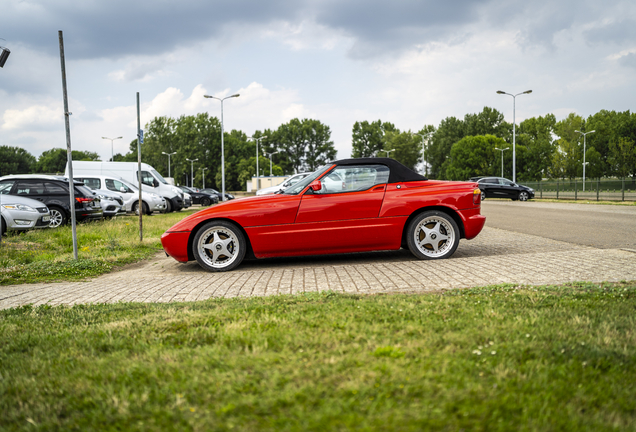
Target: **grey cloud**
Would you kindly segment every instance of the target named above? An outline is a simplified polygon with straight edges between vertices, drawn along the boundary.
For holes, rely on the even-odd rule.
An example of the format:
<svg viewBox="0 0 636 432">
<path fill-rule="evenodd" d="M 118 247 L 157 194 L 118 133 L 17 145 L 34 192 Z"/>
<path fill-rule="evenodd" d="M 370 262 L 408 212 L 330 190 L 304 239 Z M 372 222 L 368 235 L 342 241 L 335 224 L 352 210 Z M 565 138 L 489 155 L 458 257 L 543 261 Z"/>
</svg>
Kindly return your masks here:
<svg viewBox="0 0 636 432">
<path fill-rule="evenodd" d="M 67 51 L 74 59 L 107 58 L 120 58 L 133 55 L 153 56 L 172 51 L 181 46 L 189 46 L 197 42 L 228 37 L 232 25 L 256 28 L 276 22 L 285 21 L 294 24 L 309 20 L 349 35 L 354 41 L 350 53 L 351 57 L 364 58 L 395 52 L 436 41 L 452 44 L 481 29 L 519 29 L 521 46 L 552 46 L 556 33 L 599 18 L 601 11 L 618 11 L 630 0 L 612 0 L 599 4 L 593 0 L 567 0 L 556 2 L 549 0 L 535 0 L 531 2 L 519 0 L 398 0 L 391 2 L 384 0 L 190 0 L 173 1 L 129 0 L 58 0 L 54 2 L 41 0 L 5 0 L 6 5 L 0 15 L 1 37 L 18 41 L 57 56 L 57 30 L 64 30 Z M 602 28 L 589 31 L 587 37 L 591 40 L 634 40 L 634 22 L 626 20 L 619 28 Z M 129 78 L 140 78 L 144 71 L 126 71 Z"/>
<path fill-rule="evenodd" d="M 627 19 L 616 22 L 609 23 L 603 26 L 588 30 L 583 33 L 586 40 L 589 44 L 610 43 L 621 44 L 627 42 L 636 40 L 636 20 L 632 19 Z"/>
<path fill-rule="evenodd" d="M 619 58 L 619 64 L 626 67 L 630 67 L 636 69 L 636 53 L 630 53 L 626 55 Z"/>
</svg>

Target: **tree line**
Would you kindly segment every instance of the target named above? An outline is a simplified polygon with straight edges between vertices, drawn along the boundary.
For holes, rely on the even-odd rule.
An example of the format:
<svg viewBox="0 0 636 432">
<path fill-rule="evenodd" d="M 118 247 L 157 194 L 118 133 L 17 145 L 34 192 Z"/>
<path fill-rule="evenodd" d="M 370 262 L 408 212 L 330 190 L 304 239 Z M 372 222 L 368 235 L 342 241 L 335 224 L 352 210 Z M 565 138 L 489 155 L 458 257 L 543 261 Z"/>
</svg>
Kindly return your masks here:
<svg viewBox="0 0 636 432">
<path fill-rule="evenodd" d="M 512 152 L 513 128 L 496 109 L 485 107 L 481 112 L 465 115 L 463 119 L 452 117 L 444 118 L 438 126 L 425 125 L 418 131 L 400 131 L 393 123 L 380 121 L 357 121 L 352 128 L 352 157 L 375 157 L 388 155 L 412 169 L 419 169 L 431 179 L 464 180 L 474 176 L 497 176 L 501 174 L 501 157 L 503 149 L 503 171 L 505 177 L 512 177 Z M 586 178 L 615 177 L 636 179 L 636 113 L 601 110 L 585 119 L 573 113 L 559 122 L 553 114 L 529 118 L 521 122 L 516 129 L 516 172 L 519 181 L 535 181 L 544 178 L 573 178 L 582 176 L 584 146 L 582 133 L 586 133 L 585 146 Z M 260 144 L 258 159 L 260 175 L 269 175 L 271 158 L 273 175 L 284 175 L 313 170 L 337 157 L 329 126 L 315 119 L 293 119 L 277 128 L 257 131 L 250 138 L 243 131 L 233 130 L 224 134 L 226 190 L 244 190 L 247 181 L 256 175 L 256 139 Z M 218 118 L 202 113 L 178 118 L 157 117 L 147 124 L 141 149 L 142 161 L 151 165 L 166 177 L 169 173 L 169 153 L 176 153 L 170 157 L 170 174 L 178 184 L 190 184 L 193 170 L 195 187 L 202 186 L 204 174 L 206 186 L 219 187 L 221 183 L 221 126 Z M 0 175 L 19 173 L 63 173 L 66 163 L 66 149 L 45 150 L 38 159 L 19 147 L 1 146 L 0 151 Z M 127 154 L 115 154 L 114 161 L 137 161 L 137 140 L 132 140 Z M 100 160 L 96 152 L 73 151 L 73 160 Z"/>
</svg>

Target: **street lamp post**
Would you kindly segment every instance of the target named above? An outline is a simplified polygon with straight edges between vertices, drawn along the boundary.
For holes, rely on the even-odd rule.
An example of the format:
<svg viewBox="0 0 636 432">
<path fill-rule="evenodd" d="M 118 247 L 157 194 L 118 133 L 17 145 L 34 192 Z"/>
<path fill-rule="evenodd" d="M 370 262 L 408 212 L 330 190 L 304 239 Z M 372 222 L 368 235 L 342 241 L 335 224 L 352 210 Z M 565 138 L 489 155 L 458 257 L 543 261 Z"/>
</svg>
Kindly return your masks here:
<svg viewBox="0 0 636 432">
<path fill-rule="evenodd" d="M 270 163 L 270 178 L 272 175 L 272 155 L 279 153 L 278 151 L 271 153 L 267 153 L 265 154 L 269 155 Z"/>
<path fill-rule="evenodd" d="M 513 99 L 513 150 L 512 171 L 512 179 L 513 183 L 516 183 L 516 117 L 515 119 L 516 113 L 516 96 L 524 94 L 528 94 L 532 93 L 532 89 L 527 91 L 516 94 L 512 94 L 501 91 L 497 91 L 497 94 L 505 94 L 511 96 Z"/>
<path fill-rule="evenodd" d="M 580 131 L 576 130 L 574 131 L 579 133 L 583 135 L 584 139 L 583 163 L 583 189 L 581 190 L 585 191 L 585 170 L 587 163 L 585 162 L 586 154 L 586 134 L 590 134 L 595 132 L 595 130 L 584 133 Z"/>
<path fill-rule="evenodd" d="M 167 155 L 169 159 L 169 169 L 168 176 L 170 179 L 171 175 L 171 166 L 170 161 L 171 155 L 173 155 L 177 153 L 177 152 L 168 153 L 164 152 L 162 152 L 162 154 Z"/>
<path fill-rule="evenodd" d="M 250 139 L 254 140 L 256 143 L 256 171 L 257 179 L 256 190 L 258 191 L 260 187 L 259 165 L 259 142 L 263 139 L 268 137 L 264 136 L 259 138 L 254 137 L 250 137 Z"/>
<path fill-rule="evenodd" d="M 380 152 L 385 152 L 387 153 L 387 157 L 390 157 L 390 152 L 396 151 L 394 150 L 396 149 L 393 149 L 389 150 L 378 150 L 378 154 Z"/>
<path fill-rule="evenodd" d="M 114 161 L 114 143 L 113 145 L 114 140 L 120 139 L 124 138 L 120 136 L 115 138 L 102 137 L 102 139 L 110 140 L 111 142 L 111 161 Z"/>
<path fill-rule="evenodd" d="M 504 177 L 503 164 L 503 152 L 509 149 L 509 147 L 504 149 L 496 148 L 494 149 L 497 150 L 501 151 L 501 175 L 502 179 Z"/>
<path fill-rule="evenodd" d="M 207 168 L 201 168 L 202 172 L 202 182 L 203 186 L 202 189 L 205 189 L 205 171 L 209 169 Z"/>
<path fill-rule="evenodd" d="M 420 136 L 422 139 L 422 151 L 423 163 L 425 170 L 425 175 L 427 178 L 427 165 L 425 159 L 425 140 L 427 140 L 433 133 L 434 132 L 429 132 L 425 134 L 413 133 L 416 135 Z"/>
<path fill-rule="evenodd" d="M 191 182 L 190 187 L 194 188 L 193 187 L 193 178 L 194 180 L 193 171 L 193 163 L 196 161 L 198 161 L 198 158 L 193 160 L 189 159 L 186 159 L 186 160 L 191 162 Z"/>
<path fill-rule="evenodd" d="M 205 98 L 212 98 L 220 101 L 221 103 L 221 148 L 222 152 L 221 156 L 222 180 L 222 200 L 224 201 L 226 200 L 225 193 L 225 180 L 224 157 L 224 134 L 223 111 L 223 100 L 230 98 L 239 97 L 239 94 L 235 94 L 224 98 L 219 98 L 214 96 L 208 95 L 204 95 Z"/>
</svg>

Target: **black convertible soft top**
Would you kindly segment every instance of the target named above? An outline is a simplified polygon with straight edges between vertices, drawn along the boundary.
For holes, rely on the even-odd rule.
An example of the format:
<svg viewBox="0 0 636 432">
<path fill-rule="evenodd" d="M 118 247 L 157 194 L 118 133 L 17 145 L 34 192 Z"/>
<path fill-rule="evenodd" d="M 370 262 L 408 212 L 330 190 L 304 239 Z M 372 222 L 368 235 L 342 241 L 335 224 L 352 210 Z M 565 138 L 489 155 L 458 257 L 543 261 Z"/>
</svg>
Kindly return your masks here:
<svg viewBox="0 0 636 432">
<path fill-rule="evenodd" d="M 390 158 L 353 158 L 349 159 L 344 159 L 331 162 L 340 165 L 367 165 L 378 164 L 387 166 L 390 170 L 388 183 L 409 182 L 416 181 L 429 180 L 425 177 L 416 173 L 394 159 Z"/>
</svg>

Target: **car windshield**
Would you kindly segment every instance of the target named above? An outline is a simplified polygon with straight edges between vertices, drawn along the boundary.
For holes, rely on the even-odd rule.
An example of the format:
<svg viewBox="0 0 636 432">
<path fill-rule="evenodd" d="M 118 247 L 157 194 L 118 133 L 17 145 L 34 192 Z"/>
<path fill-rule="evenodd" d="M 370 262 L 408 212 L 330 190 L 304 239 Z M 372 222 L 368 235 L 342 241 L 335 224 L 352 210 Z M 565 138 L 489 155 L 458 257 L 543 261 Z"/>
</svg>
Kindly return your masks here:
<svg viewBox="0 0 636 432">
<path fill-rule="evenodd" d="M 169 184 L 168 183 L 156 170 L 152 169 L 153 170 L 150 170 L 153 175 L 161 182 L 165 184 Z"/>
<path fill-rule="evenodd" d="M 289 187 L 283 190 L 281 193 L 289 195 L 296 195 L 300 193 L 308 185 L 331 168 L 334 164 L 328 164 L 319 168 L 313 173 L 309 175 L 300 181 Z"/>
</svg>

